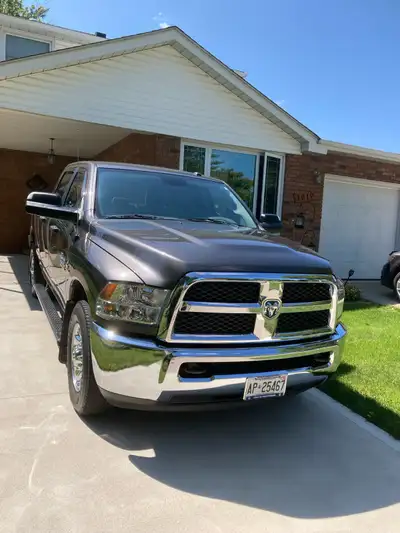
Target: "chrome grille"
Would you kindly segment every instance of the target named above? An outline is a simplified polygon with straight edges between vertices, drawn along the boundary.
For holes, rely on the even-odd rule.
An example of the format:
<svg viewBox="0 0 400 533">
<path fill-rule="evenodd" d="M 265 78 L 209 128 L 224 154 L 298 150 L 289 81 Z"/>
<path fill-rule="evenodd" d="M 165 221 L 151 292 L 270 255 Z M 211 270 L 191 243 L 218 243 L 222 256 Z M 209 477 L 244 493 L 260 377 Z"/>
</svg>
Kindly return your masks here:
<svg viewBox="0 0 400 533">
<path fill-rule="evenodd" d="M 172 294 L 170 307 L 164 311 L 159 330 L 159 338 L 167 342 L 180 343 L 216 343 L 277 342 L 329 334 L 334 331 L 336 324 L 337 289 L 330 275 L 243 274 L 231 273 L 190 273 L 181 282 Z"/>
</svg>

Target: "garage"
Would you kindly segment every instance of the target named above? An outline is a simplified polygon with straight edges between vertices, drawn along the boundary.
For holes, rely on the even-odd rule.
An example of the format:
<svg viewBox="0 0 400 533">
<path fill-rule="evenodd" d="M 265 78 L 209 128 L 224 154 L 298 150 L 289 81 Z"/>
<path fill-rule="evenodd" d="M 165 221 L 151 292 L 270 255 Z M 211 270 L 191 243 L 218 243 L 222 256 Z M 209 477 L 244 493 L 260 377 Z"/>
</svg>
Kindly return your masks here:
<svg viewBox="0 0 400 533">
<path fill-rule="evenodd" d="M 399 185 L 395 184 L 330 175 L 325 175 L 319 253 L 330 260 L 335 272 L 342 277 L 347 277 L 348 270 L 355 269 L 354 279 L 376 279 L 380 277 L 381 268 L 386 261 L 389 253 L 396 248 L 399 241 Z"/>
</svg>

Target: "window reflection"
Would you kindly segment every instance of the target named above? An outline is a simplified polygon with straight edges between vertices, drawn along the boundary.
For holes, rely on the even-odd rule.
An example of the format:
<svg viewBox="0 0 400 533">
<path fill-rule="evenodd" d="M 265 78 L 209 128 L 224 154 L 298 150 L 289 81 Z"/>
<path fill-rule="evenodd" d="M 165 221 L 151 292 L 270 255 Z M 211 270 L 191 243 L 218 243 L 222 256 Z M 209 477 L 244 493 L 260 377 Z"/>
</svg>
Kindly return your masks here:
<svg viewBox="0 0 400 533">
<path fill-rule="evenodd" d="M 210 175 L 220 179 L 229 184 L 246 203 L 252 209 L 254 192 L 256 169 L 257 157 L 256 155 L 227 151 L 213 149 L 211 153 L 211 162 Z"/>
<path fill-rule="evenodd" d="M 206 149 L 201 147 L 185 145 L 184 149 L 184 153 L 183 170 L 190 172 L 197 172 L 203 175 L 205 174 L 205 159 Z"/>
</svg>

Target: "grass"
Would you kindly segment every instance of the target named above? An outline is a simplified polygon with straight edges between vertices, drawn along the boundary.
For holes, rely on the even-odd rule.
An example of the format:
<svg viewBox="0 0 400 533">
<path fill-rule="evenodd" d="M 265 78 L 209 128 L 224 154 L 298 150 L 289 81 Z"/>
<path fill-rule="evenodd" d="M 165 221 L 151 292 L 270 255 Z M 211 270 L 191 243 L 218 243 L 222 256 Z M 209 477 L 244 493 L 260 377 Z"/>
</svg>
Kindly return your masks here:
<svg viewBox="0 0 400 533">
<path fill-rule="evenodd" d="M 369 302 L 353 302 L 346 304 L 343 321 L 348 330 L 347 342 L 343 360 L 335 377 L 324 384 L 321 389 L 337 400 L 395 437 L 400 440 L 400 310 L 386 306 L 378 306 Z"/>
</svg>

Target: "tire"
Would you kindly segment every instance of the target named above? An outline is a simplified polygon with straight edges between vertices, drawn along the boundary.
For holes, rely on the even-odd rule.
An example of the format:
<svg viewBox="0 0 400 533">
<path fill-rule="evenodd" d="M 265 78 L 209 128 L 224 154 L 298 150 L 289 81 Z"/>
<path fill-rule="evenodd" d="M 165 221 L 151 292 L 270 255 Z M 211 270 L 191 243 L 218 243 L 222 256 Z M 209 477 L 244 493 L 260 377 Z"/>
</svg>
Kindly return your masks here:
<svg viewBox="0 0 400 533">
<path fill-rule="evenodd" d="M 31 293 L 33 297 L 37 299 L 37 296 L 33 286 L 37 283 L 44 283 L 44 279 L 42 274 L 37 256 L 33 247 L 31 247 L 29 253 L 29 281 L 31 289 Z"/>
<path fill-rule="evenodd" d="M 68 326 L 67 345 L 67 370 L 70 400 L 75 410 L 79 415 L 84 416 L 99 414 L 105 411 L 110 406 L 101 394 L 94 377 L 91 358 L 90 337 L 90 331 L 91 317 L 89 305 L 86 301 L 79 301 L 75 306 L 72 312 Z"/>
<path fill-rule="evenodd" d="M 396 298 L 400 301 L 400 271 L 395 277 L 393 283 L 393 287 Z"/>
</svg>

